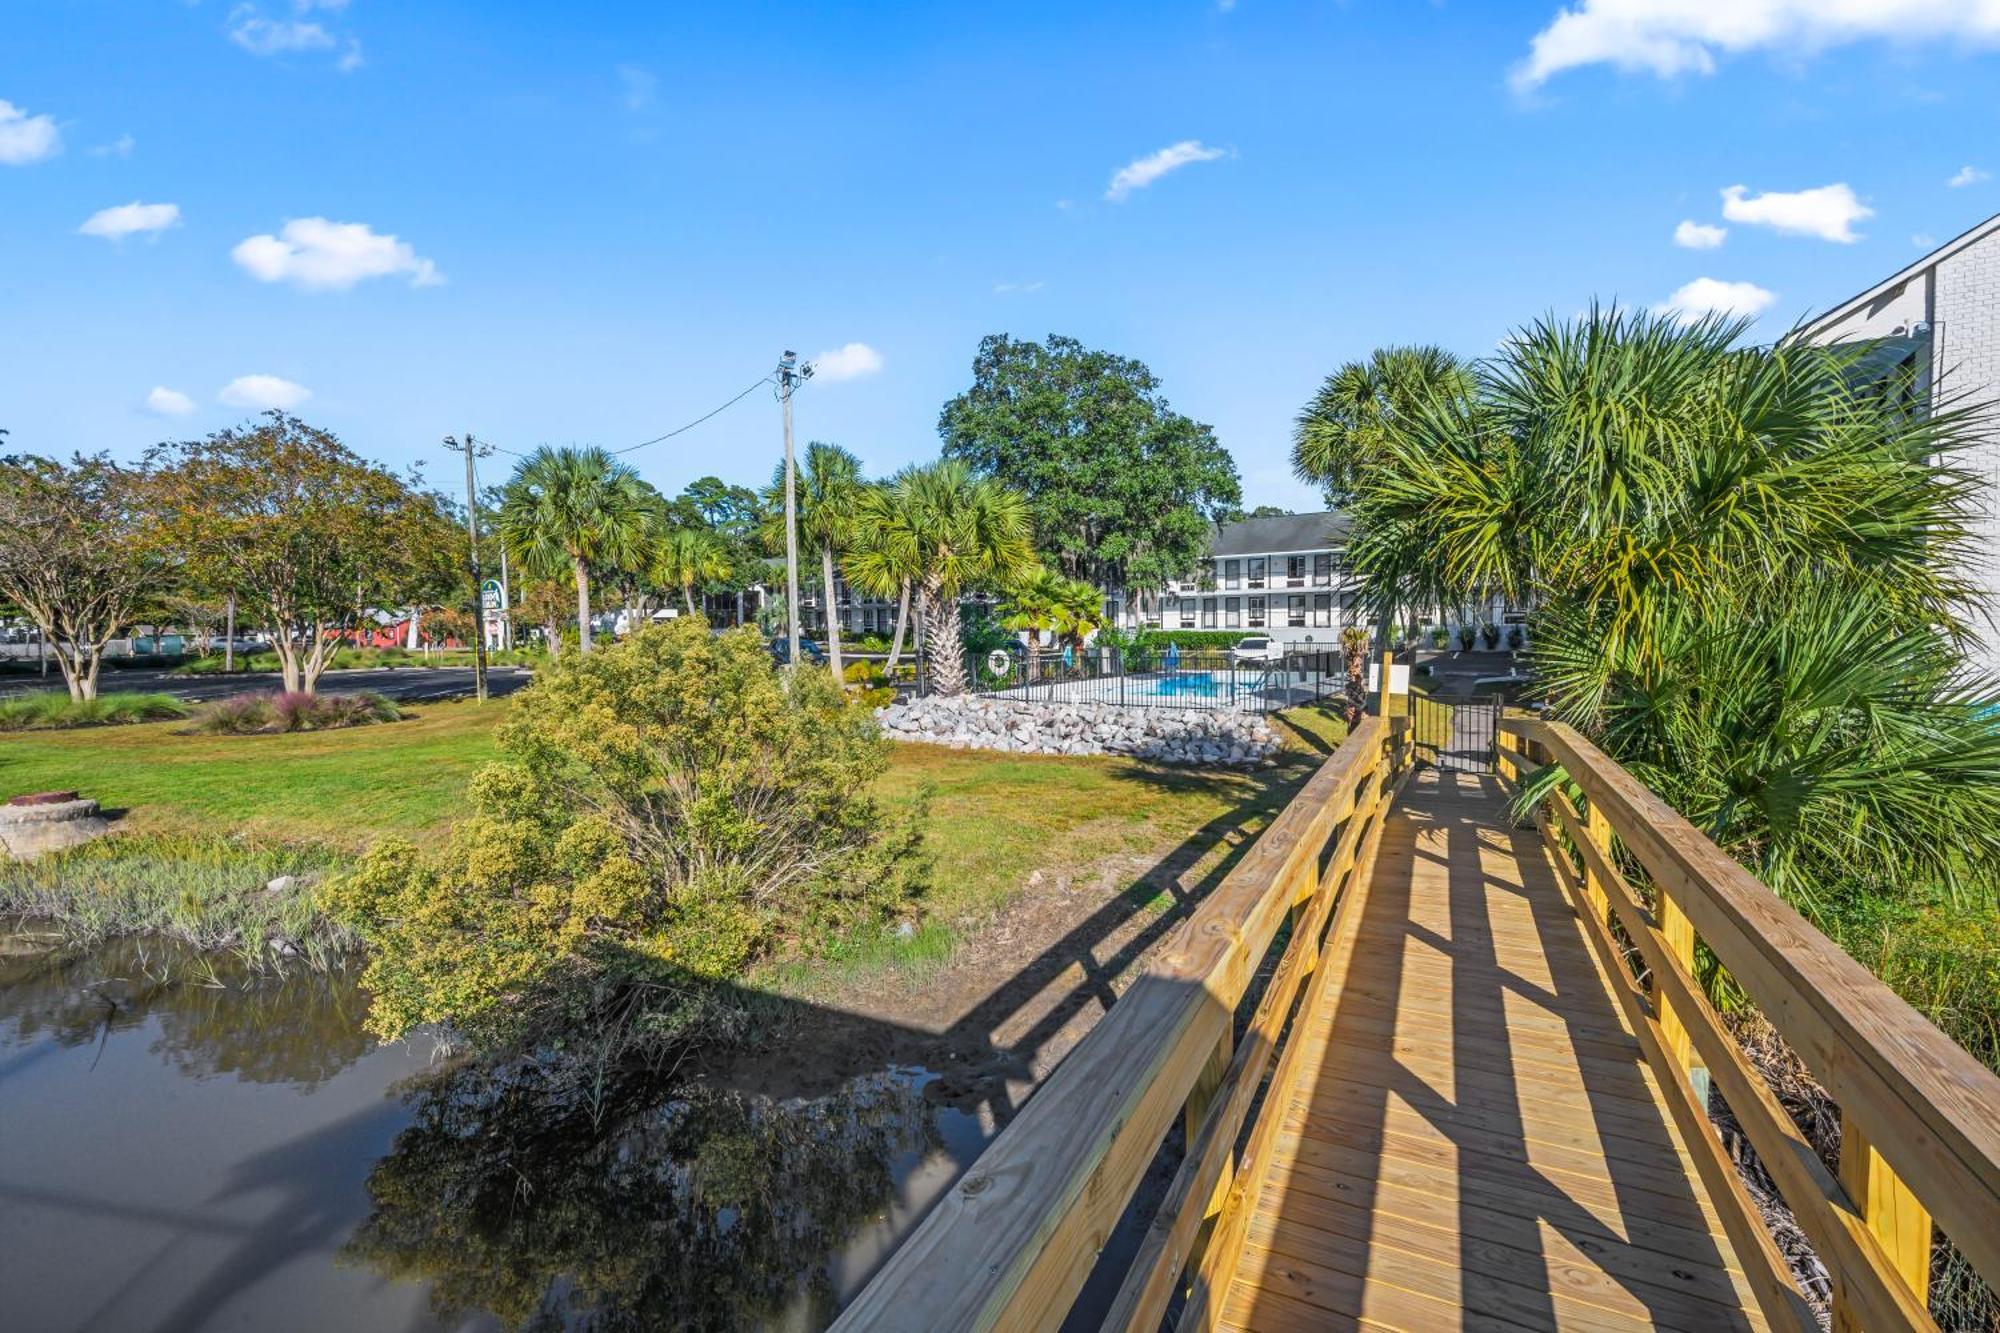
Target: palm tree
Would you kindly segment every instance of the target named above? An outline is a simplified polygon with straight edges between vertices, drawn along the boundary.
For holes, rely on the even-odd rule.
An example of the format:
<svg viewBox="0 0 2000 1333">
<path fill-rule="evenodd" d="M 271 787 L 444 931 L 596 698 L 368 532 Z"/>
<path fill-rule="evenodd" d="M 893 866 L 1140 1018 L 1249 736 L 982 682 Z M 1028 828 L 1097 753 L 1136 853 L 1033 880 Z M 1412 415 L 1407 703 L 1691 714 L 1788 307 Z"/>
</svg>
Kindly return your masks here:
<svg viewBox="0 0 2000 1333">
<path fill-rule="evenodd" d="M 1463 400 L 1471 393 L 1474 381 L 1471 370 L 1450 353 L 1432 345 L 1380 348 L 1365 362 L 1350 362 L 1328 376 L 1295 423 L 1292 460 L 1299 479 L 1322 487 L 1331 506 L 1345 503 L 1358 490 L 1369 463 L 1393 422 L 1435 401 Z"/>
<path fill-rule="evenodd" d="M 936 691 L 947 697 L 963 693 L 967 686 L 958 599 L 969 586 L 1012 582 L 1035 563 L 1026 500 L 1019 494 L 990 479 L 976 477 L 963 462 L 949 459 L 904 471 L 892 480 L 891 522 L 848 558 L 865 583 L 879 587 L 898 570 L 911 570 L 919 603 L 925 647 Z"/>
<path fill-rule="evenodd" d="M 1855 352 L 1785 340 L 1772 347 L 1741 347 L 1746 323 L 1712 318 L 1690 323 L 1596 308 L 1572 323 L 1543 322 L 1521 332 L 1478 371 L 1472 399 L 1429 401 L 1393 418 L 1375 443 L 1354 499 L 1351 556 L 1372 605 L 1419 586 L 1449 605 L 1454 590 L 1495 589 L 1533 608 L 1530 658 L 1548 703 L 1783 891 L 1805 903 L 1824 884 L 2000 881 L 2000 733 L 1969 702 L 1982 691 L 1960 667 L 1973 482 L 1954 462 L 1981 426 L 1977 415 L 1951 406 L 1916 417 L 1856 369 Z"/>
<path fill-rule="evenodd" d="M 601 448 L 542 447 L 522 461 L 507 485 L 499 516 L 499 533 L 513 556 L 529 573 L 551 578 L 567 571 L 574 581 L 581 652 L 592 651 L 590 581 L 592 567 L 634 567 L 643 551 L 653 511 L 647 489 L 634 470 Z"/>
<path fill-rule="evenodd" d="M 1033 683 L 1040 675 L 1041 634 L 1053 630 L 1069 580 L 1045 566 L 1038 565 L 1012 583 L 1007 590 L 1006 613 L 999 622 L 1005 629 L 1026 634 L 1026 680 Z"/>
<path fill-rule="evenodd" d="M 808 444 L 796 480 L 797 520 L 800 540 L 820 553 L 830 669 L 837 680 L 844 679 L 835 587 L 835 557 L 848 544 L 857 506 L 866 487 L 859 459 L 852 452 L 832 443 L 815 441 Z M 767 507 L 773 512 L 766 538 L 782 550 L 782 523 L 785 474 L 781 463 L 766 494 Z"/>
<path fill-rule="evenodd" d="M 913 586 L 922 573 L 915 544 L 904 539 L 908 530 L 907 517 L 900 508 L 901 492 L 893 485 L 876 484 L 864 487 L 856 498 L 849 545 L 842 561 L 843 571 L 850 585 L 873 597 L 898 600 L 898 612 L 884 674 L 893 676 L 900 659 L 909 620 Z"/>
<path fill-rule="evenodd" d="M 1084 580 L 1064 579 L 1057 590 L 1053 611 L 1051 627 L 1059 640 L 1072 648 L 1080 660 L 1087 639 L 1110 624 L 1105 612 L 1103 592 L 1094 585 Z"/>
<path fill-rule="evenodd" d="M 654 581 L 664 587 L 678 588 L 682 592 L 686 611 L 690 615 L 695 614 L 694 587 L 726 578 L 732 568 L 722 540 L 707 528 L 679 527 L 666 530 L 655 544 L 650 574 Z"/>
</svg>

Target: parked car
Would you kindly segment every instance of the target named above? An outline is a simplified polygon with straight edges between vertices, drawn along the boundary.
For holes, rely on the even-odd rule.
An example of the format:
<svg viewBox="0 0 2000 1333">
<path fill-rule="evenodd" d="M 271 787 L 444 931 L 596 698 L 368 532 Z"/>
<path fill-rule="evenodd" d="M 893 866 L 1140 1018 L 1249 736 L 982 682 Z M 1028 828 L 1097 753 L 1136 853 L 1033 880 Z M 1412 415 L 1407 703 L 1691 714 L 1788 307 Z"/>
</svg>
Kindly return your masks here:
<svg viewBox="0 0 2000 1333">
<path fill-rule="evenodd" d="M 239 655 L 251 654 L 270 650 L 270 645 L 258 639 L 239 636 L 233 642 L 233 652 Z M 211 653 L 222 653 L 232 648 L 232 641 L 225 636 L 217 635 L 210 638 L 207 642 L 207 651 Z"/>
<path fill-rule="evenodd" d="M 801 636 L 799 641 L 800 655 L 806 662 L 816 665 L 825 664 L 828 660 L 824 649 L 811 639 Z M 789 641 L 787 636 L 778 636 L 771 641 L 770 650 L 774 661 L 781 666 L 789 662 Z"/>
<path fill-rule="evenodd" d="M 1266 635 L 1252 635 L 1239 640 L 1230 650 L 1232 661 L 1239 665 L 1281 662 L 1286 654 L 1285 644 Z"/>
</svg>

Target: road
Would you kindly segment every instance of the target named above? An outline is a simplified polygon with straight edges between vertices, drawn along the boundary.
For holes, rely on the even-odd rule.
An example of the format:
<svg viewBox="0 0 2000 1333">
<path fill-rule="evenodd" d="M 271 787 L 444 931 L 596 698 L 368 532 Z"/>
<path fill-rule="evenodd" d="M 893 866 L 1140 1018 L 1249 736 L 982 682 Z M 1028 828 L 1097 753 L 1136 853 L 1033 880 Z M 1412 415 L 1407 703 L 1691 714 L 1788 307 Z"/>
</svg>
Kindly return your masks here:
<svg viewBox="0 0 2000 1333">
<path fill-rule="evenodd" d="M 474 688 L 474 672 L 469 668 L 407 668 L 338 670 L 324 672 L 317 685 L 321 693 L 376 692 L 398 702 L 423 702 L 471 696 Z M 106 670 L 99 677 L 100 692 L 165 692 L 193 703 L 252 691 L 274 691 L 281 687 L 276 672 L 241 673 L 230 676 L 210 675 L 177 677 L 164 670 Z M 0 675 L 0 696 L 40 688 L 62 689 L 61 676 L 52 669 L 45 687 L 39 676 L 10 672 Z M 510 667 L 489 668 L 489 693 L 502 697 L 526 685 L 533 677 L 528 670 Z"/>
</svg>

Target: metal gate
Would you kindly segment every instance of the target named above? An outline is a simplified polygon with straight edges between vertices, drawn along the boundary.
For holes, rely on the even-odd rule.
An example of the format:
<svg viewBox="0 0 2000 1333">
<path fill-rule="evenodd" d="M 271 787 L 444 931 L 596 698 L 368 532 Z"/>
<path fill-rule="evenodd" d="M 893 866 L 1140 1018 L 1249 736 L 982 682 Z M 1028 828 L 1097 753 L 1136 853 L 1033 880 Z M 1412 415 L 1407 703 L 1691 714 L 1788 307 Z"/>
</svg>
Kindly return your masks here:
<svg viewBox="0 0 2000 1333">
<path fill-rule="evenodd" d="M 1436 767 L 1443 770 L 1483 774 L 1496 773 L 1497 724 L 1503 703 L 1498 695 L 1482 700 L 1447 701 L 1412 693 L 1410 700 L 1414 739 L 1420 758 L 1426 758 Z"/>
</svg>

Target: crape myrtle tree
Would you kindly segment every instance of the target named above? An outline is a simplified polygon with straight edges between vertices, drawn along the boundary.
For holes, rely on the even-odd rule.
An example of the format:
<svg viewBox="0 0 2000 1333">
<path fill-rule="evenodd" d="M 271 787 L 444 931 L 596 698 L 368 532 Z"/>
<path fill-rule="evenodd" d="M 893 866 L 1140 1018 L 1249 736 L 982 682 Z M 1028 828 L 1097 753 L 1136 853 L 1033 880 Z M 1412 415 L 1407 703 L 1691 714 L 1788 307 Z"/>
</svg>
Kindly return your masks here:
<svg viewBox="0 0 2000 1333">
<path fill-rule="evenodd" d="M 355 454 L 330 433 L 281 411 L 271 411 L 258 423 L 221 430 L 203 439 L 160 445 L 149 454 L 159 490 L 158 540 L 175 554 L 192 586 L 235 594 L 240 606 L 254 607 L 271 626 L 285 691 L 312 693 L 338 645 L 341 632 L 358 626 L 369 609 L 433 602 L 458 579 L 459 539 L 437 497 L 423 491 L 418 475 L 400 476 Z"/>
<path fill-rule="evenodd" d="M 1024 495 L 1030 512 L 1034 543 L 1046 564 L 1101 587 L 1151 592 L 1188 573 L 1207 555 L 1213 525 L 1237 511 L 1242 497 L 1236 465 L 1211 428 L 1170 408 L 1153 373 L 1138 360 L 1087 348 L 1076 339 L 1051 335 L 1044 344 L 995 334 L 983 339 L 974 362 L 974 385 L 945 404 L 938 424 L 946 455 Z"/>
<path fill-rule="evenodd" d="M 0 458 L 0 602 L 15 605 L 39 628 L 57 660 L 72 700 L 95 699 L 103 649 L 159 591 L 167 563 L 149 517 L 155 480 L 145 468 L 123 468 L 102 454 L 76 457 L 69 463 L 35 456 Z"/>
</svg>

